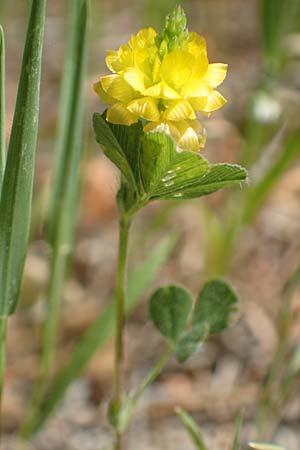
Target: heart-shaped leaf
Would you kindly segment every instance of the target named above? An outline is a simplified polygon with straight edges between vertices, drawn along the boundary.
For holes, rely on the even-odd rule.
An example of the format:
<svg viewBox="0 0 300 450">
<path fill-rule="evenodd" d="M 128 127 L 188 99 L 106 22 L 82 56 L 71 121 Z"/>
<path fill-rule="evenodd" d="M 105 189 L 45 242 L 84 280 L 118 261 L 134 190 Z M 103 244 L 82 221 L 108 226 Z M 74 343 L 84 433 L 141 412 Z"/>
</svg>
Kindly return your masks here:
<svg viewBox="0 0 300 450">
<path fill-rule="evenodd" d="M 192 322 L 195 327 L 195 325 L 209 328 L 209 334 L 219 333 L 228 327 L 230 316 L 232 312 L 236 311 L 238 302 L 238 298 L 237 295 L 229 285 L 223 280 L 216 279 L 205 283 L 200 292 L 194 310 Z"/>
<path fill-rule="evenodd" d="M 150 199 L 170 199 L 174 198 L 183 199 L 195 198 L 212 193 L 224 187 L 239 183 L 247 178 L 247 171 L 238 165 L 222 164 L 209 165 L 206 159 L 197 153 L 188 151 L 178 151 L 174 142 L 169 136 L 163 133 L 149 133 L 144 136 L 140 157 L 140 163 L 141 179 L 143 183 L 145 192 Z"/>
<path fill-rule="evenodd" d="M 162 335 L 170 341 L 174 343 L 177 341 L 183 332 L 192 307 L 192 296 L 187 290 L 182 287 L 174 285 L 161 287 L 153 294 L 150 300 L 150 316 L 155 326 Z"/>
</svg>

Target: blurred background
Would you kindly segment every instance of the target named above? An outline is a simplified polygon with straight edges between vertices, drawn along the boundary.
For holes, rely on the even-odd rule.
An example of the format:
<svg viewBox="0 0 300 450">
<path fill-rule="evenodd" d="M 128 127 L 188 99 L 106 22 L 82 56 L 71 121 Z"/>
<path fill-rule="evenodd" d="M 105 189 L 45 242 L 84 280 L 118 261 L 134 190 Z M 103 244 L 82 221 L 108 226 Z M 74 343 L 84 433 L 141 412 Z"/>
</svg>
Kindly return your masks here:
<svg viewBox="0 0 300 450">
<path fill-rule="evenodd" d="M 134 423 L 126 435 L 127 449 L 189 450 L 195 448 L 174 413 L 174 407 L 180 405 L 191 413 L 200 426 L 209 449 L 218 450 L 230 448 L 237 411 L 244 411 L 243 442 L 260 436 L 282 445 L 288 450 L 300 450 L 300 378 L 299 327 L 300 295 L 298 287 L 300 260 L 300 142 L 299 129 L 300 107 L 300 2 L 296 0 L 186 0 L 181 2 L 187 13 L 190 29 L 204 35 L 207 41 L 210 62 L 226 62 L 229 66 L 228 75 L 220 90 L 228 100 L 227 105 L 204 121 L 209 136 L 203 155 L 211 162 L 243 163 L 249 170 L 249 183 L 236 190 L 225 191 L 195 201 L 157 203 L 149 206 L 137 216 L 132 234 L 129 267 L 136 271 L 164 236 L 174 233 L 174 247 L 154 279 L 142 288 L 141 300 L 129 318 L 126 334 L 126 374 L 129 387 L 139 381 L 161 354 L 161 340 L 148 320 L 147 298 L 156 286 L 170 282 L 183 283 L 196 295 L 202 282 L 211 276 L 224 276 L 232 282 L 241 297 L 241 311 L 230 330 L 204 344 L 183 368 L 172 359 L 140 404 Z M 92 84 L 109 71 L 105 67 L 106 49 L 116 49 L 144 26 L 162 27 L 165 15 L 178 3 L 172 0 L 91 0 L 88 73 L 85 92 L 86 112 L 86 134 L 78 221 L 72 257 L 64 289 L 57 369 L 65 364 L 83 334 L 104 309 L 115 289 L 118 225 L 115 197 L 118 186 L 118 173 L 99 150 L 92 133 L 91 116 L 94 111 L 103 112 L 104 106 L 93 92 Z M 6 385 L 4 396 L 3 427 L 10 446 L 17 446 L 15 438 L 26 414 L 32 384 L 37 374 L 41 324 L 45 313 L 45 289 L 48 277 L 50 252 L 44 233 L 47 198 L 51 185 L 60 88 L 67 30 L 68 1 L 52 0 L 48 2 L 41 93 L 40 129 L 37 153 L 31 241 L 26 266 L 21 302 L 9 325 Z M 63 399 L 27 448 L 37 450 L 95 450 L 110 445 L 110 436 L 105 417 L 112 384 L 113 342 L 109 340 L 95 351 L 80 376 L 65 390 Z M 10 131 L 30 2 L 23 0 L 0 0 L 0 20 L 6 36 L 7 137 Z"/>
</svg>

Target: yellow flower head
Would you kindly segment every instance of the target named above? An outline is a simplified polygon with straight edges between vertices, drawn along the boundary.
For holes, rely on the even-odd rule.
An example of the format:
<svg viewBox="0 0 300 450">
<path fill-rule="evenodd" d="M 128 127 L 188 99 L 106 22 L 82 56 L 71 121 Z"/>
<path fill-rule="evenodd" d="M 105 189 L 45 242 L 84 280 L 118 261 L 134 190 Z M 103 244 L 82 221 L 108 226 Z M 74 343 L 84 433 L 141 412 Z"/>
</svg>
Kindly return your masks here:
<svg viewBox="0 0 300 450">
<path fill-rule="evenodd" d="M 117 51 L 107 51 L 106 63 L 112 74 L 101 77 L 99 82 L 93 84 L 96 92 L 104 102 L 111 105 L 107 111 L 106 121 L 116 124 L 130 125 L 143 118 L 147 123 L 144 127 L 144 132 L 157 131 L 164 131 L 172 136 L 181 149 L 197 151 L 205 145 L 206 137 L 205 131 L 197 118 L 197 113 L 202 113 L 206 115 L 222 107 L 226 101 L 220 93 L 215 90 L 224 80 L 227 70 L 227 65 L 220 63 L 209 64 L 207 56 L 206 40 L 195 32 L 188 32 L 186 25 L 186 18 L 182 9 L 178 7 L 167 17 L 165 28 L 159 36 L 153 28 L 143 29 L 133 36 L 126 45 L 122 45 Z"/>
</svg>

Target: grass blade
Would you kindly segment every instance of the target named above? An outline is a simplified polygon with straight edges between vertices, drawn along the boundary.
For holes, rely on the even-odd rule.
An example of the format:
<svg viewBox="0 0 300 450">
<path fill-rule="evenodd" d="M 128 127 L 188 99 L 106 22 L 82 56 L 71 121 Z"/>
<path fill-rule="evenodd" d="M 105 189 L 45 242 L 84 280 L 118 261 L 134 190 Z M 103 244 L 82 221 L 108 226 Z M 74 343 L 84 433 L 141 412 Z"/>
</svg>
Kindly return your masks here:
<svg viewBox="0 0 300 450">
<path fill-rule="evenodd" d="M 189 434 L 197 449 L 200 450 L 207 450 L 207 448 L 204 443 L 198 426 L 191 416 L 185 411 L 180 408 L 176 408 L 176 413 L 179 417 L 185 428 Z"/>
<path fill-rule="evenodd" d="M 57 240 L 64 240 L 67 246 L 73 240 L 68 235 L 68 231 L 74 228 L 73 221 L 76 215 L 76 202 L 78 195 L 79 173 L 79 165 L 82 153 L 83 144 L 85 103 L 84 98 L 84 81 L 86 73 L 87 47 L 87 23 L 88 7 L 87 0 L 69 0 L 70 12 L 69 33 L 60 99 L 60 109 L 54 175 L 53 189 L 48 220 L 49 239 L 53 245 L 57 245 Z"/>
<path fill-rule="evenodd" d="M 236 420 L 234 438 L 231 450 L 239 450 L 240 436 L 243 420 L 242 414 L 239 414 Z"/>
<path fill-rule="evenodd" d="M 0 290 L 0 315 L 10 315 L 15 309 L 19 293 L 28 241 L 31 210 L 32 194 L 37 134 L 38 128 L 41 66 L 46 0 L 33 0 L 26 39 L 16 104 L 3 183 L 0 207 Z"/>
<path fill-rule="evenodd" d="M 92 357 L 108 340 L 112 336 L 113 328 L 115 307 L 113 298 L 108 301 L 108 305 L 105 309 L 86 331 L 73 351 L 67 364 L 58 373 L 55 377 L 40 410 L 39 414 L 33 419 L 23 436 L 28 438 L 40 428 L 63 396 L 68 387 L 83 371 Z M 144 263 L 129 277 L 126 311 L 128 315 L 134 308 L 142 295 L 157 275 L 162 266 L 173 249 L 178 237 L 174 235 L 170 235 L 158 244 L 155 249 Z"/>
<path fill-rule="evenodd" d="M 300 135 L 298 131 L 286 142 L 279 155 L 273 164 L 259 183 L 247 191 L 246 199 L 243 210 L 242 219 L 242 223 L 245 224 L 249 223 L 253 218 L 266 197 L 270 190 L 287 169 L 296 156 L 300 154 Z"/>
<path fill-rule="evenodd" d="M 5 138 L 5 133 L 6 129 L 5 122 L 5 45 L 3 28 L 0 25 L 0 194 L 1 192 L 1 188 L 4 174 L 5 166 L 6 149 Z"/>
<path fill-rule="evenodd" d="M 84 84 L 86 68 L 87 16 L 87 0 L 70 0 L 71 16 L 66 59 L 61 96 L 62 100 L 58 138 L 57 158 L 54 179 L 54 187 L 50 220 L 51 234 L 51 242 L 53 250 L 47 296 L 48 308 L 48 314 L 45 321 L 42 354 L 42 370 L 46 376 L 54 356 L 59 316 L 61 295 L 65 279 L 68 261 L 72 246 L 77 209 L 80 174 L 80 163 L 83 147 L 84 123 Z"/>
<path fill-rule="evenodd" d="M 83 148 L 84 122 L 84 83 L 86 70 L 87 42 L 87 23 L 88 9 L 86 0 L 70 0 L 70 13 L 69 32 L 61 94 L 61 103 L 57 144 L 56 161 L 54 176 L 54 186 L 51 205 L 50 226 L 50 240 L 53 252 L 51 260 L 50 275 L 47 290 L 47 298 L 48 308 L 43 326 L 42 351 L 38 378 L 34 386 L 29 417 L 23 426 L 22 434 L 26 434 L 27 428 L 31 421 L 31 417 L 37 414 L 46 389 L 47 381 L 55 355 L 59 322 L 61 297 L 67 270 L 68 263 L 73 241 L 73 237 L 76 220 L 80 179 L 80 164 Z"/>
<path fill-rule="evenodd" d="M 268 69 L 272 72 L 276 72 L 280 67 L 281 59 L 284 54 L 285 50 L 283 43 L 286 35 L 293 32 L 299 32 L 300 4 L 300 0 L 290 0 L 287 2 L 280 0 L 261 0 L 260 2 L 262 41 L 264 54 Z"/>
</svg>

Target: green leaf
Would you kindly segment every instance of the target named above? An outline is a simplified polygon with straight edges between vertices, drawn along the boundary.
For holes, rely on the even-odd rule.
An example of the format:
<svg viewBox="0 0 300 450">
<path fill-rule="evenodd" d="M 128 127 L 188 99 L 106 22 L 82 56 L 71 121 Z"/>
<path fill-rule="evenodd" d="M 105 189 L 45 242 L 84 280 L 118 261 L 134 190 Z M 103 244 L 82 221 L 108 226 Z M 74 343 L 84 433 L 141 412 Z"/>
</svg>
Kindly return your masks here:
<svg viewBox="0 0 300 450">
<path fill-rule="evenodd" d="M 100 144 L 105 154 L 118 168 L 129 184 L 137 190 L 137 184 L 134 176 L 134 172 L 131 167 L 129 162 L 127 159 L 125 151 L 123 147 L 126 140 L 132 144 L 132 137 L 130 136 L 131 130 L 134 136 L 138 131 L 139 124 L 135 124 L 129 127 L 121 126 L 112 128 L 100 114 L 96 113 L 93 116 L 93 124 L 94 130 L 98 144 Z M 138 151 L 139 143 L 137 140 L 136 146 Z M 118 131 L 120 133 L 113 134 Z M 119 143 L 118 136 L 120 140 Z"/>
<path fill-rule="evenodd" d="M 48 236 L 52 245 L 60 245 L 70 249 L 72 241 L 74 225 L 78 206 L 78 199 L 80 176 L 80 164 L 84 147 L 83 139 L 85 124 L 85 84 L 87 60 L 87 35 L 88 9 L 86 0 L 70 0 L 70 16 L 68 30 L 68 37 L 60 96 L 60 106 L 57 139 L 55 153 L 55 164 L 53 180 L 53 188 L 51 196 L 48 220 Z"/>
<path fill-rule="evenodd" d="M 240 433 L 242 425 L 243 419 L 242 414 L 239 414 L 236 420 L 234 437 L 233 444 L 231 450 L 239 450 Z"/>
<path fill-rule="evenodd" d="M 155 326 L 162 335 L 172 342 L 176 342 L 183 332 L 192 307 L 192 296 L 187 290 L 182 287 L 174 285 L 169 285 L 158 289 L 155 291 L 150 300 L 150 316 Z"/>
<path fill-rule="evenodd" d="M 247 171 L 242 167 L 238 165 L 234 164 L 219 163 L 210 165 L 207 173 L 198 181 L 198 185 L 195 185 L 190 188 L 188 186 L 183 195 L 183 198 L 194 198 L 213 193 L 219 190 L 224 188 L 229 187 L 236 185 L 240 186 L 242 182 L 246 180 L 248 176 Z"/>
<path fill-rule="evenodd" d="M 205 445 L 198 426 L 191 416 L 185 411 L 180 408 L 176 408 L 176 413 L 179 417 L 185 428 L 189 434 L 193 442 L 198 450 L 208 450 L 206 446 Z"/>
<path fill-rule="evenodd" d="M 260 0 L 262 37 L 262 43 L 268 70 L 276 73 L 280 68 L 282 56 L 286 56 L 286 48 L 282 43 L 287 35 L 294 32 L 295 33 L 299 32 L 300 28 L 299 24 L 300 14 L 300 0 L 289 0 L 288 5 L 282 0 Z"/>
<path fill-rule="evenodd" d="M 277 445 L 265 443 L 261 443 L 252 442 L 248 443 L 248 445 L 251 449 L 260 450 L 286 450 L 282 447 Z"/>
<path fill-rule="evenodd" d="M 52 249 L 49 278 L 46 292 L 47 310 L 43 324 L 40 365 L 38 378 L 34 386 L 29 417 L 33 414 L 34 409 L 38 410 L 47 386 L 47 380 L 55 357 L 60 316 L 60 304 L 72 246 L 79 199 L 78 199 L 80 183 L 80 162 L 84 147 L 83 140 L 85 123 L 84 118 L 85 105 L 84 98 L 84 85 L 86 68 L 87 18 L 88 13 L 86 0 L 71 0 L 70 5 L 69 35 L 66 50 L 66 62 L 64 68 L 61 96 L 61 106 L 59 118 L 59 129 L 57 142 L 55 170 L 48 229 L 49 238 Z M 26 429 L 26 421 L 23 428 Z"/>
<path fill-rule="evenodd" d="M 226 282 L 222 280 L 215 279 L 205 283 L 199 294 L 195 307 L 192 321 L 194 325 L 205 327 L 209 327 L 209 333 L 212 334 L 221 332 L 228 327 L 230 317 L 231 313 L 237 310 L 238 298 L 236 294 Z"/>
<path fill-rule="evenodd" d="M 174 351 L 177 359 L 180 363 L 184 363 L 197 349 L 200 343 L 204 341 L 207 336 L 207 332 L 208 330 L 204 327 L 195 325 L 191 330 L 186 333 L 182 336 L 180 338 L 176 343 Z"/>
<path fill-rule="evenodd" d="M 138 122 L 130 126 L 112 124 L 107 122 L 110 128 L 117 140 L 125 155 L 126 159 L 128 163 L 131 168 L 132 172 L 137 183 L 140 184 L 139 158 L 142 141 L 143 133 L 143 126 L 140 120 Z"/>
<path fill-rule="evenodd" d="M 140 164 L 141 176 L 145 191 L 150 198 L 176 198 L 178 194 L 184 195 L 184 189 L 198 182 L 199 178 L 208 171 L 208 163 L 203 157 L 196 153 L 184 151 L 177 153 L 173 139 L 164 133 L 149 133 L 144 135 L 143 144 L 141 149 Z"/>
<path fill-rule="evenodd" d="M 212 193 L 220 189 L 244 181 L 247 177 L 247 171 L 238 165 L 221 164 L 209 165 L 206 159 L 199 154 L 194 152 L 184 151 L 178 152 L 174 142 L 170 137 L 163 133 L 147 133 L 144 137 L 140 158 L 140 163 L 141 177 L 145 191 L 149 199 L 188 199 L 198 197 Z"/>
<path fill-rule="evenodd" d="M 21 284 L 28 241 L 31 210 L 36 143 L 38 127 L 39 111 L 39 101 L 42 53 L 46 0 L 33 0 L 26 39 L 18 91 L 5 172 L 2 189 L 0 208 L 1 213 L 0 220 L 0 315 L 10 314 L 14 311 L 17 301 Z"/>
<path fill-rule="evenodd" d="M 1 193 L 1 188 L 4 174 L 5 166 L 6 151 L 5 134 L 6 130 L 5 117 L 5 45 L 3 29 L 0 24 L 0 195 Z"/>
<path fill-rule="evenodd" d="M 300 135 L 299 131 L 297 131 L 285 142 L 283 147 L 275 160 L 262 179 L 255 185 L 246 192 L 245 199 L 241 206 L 243 212 L 237 211 L 237 217 L 233 216 L 235 221 L 241 222 L 244 225 L 251 221 L 266 198 L 271 189 L 285 172 L 297 155 L 299 155 Z"/>
<path fill-rule="evenodd" d="M 106 343 L 113 333 L 113 328 L 115 308 L 115 298 L 108 300 L 108 306 L 99 315 L 82 336 L 78 343 L 73 350 L 69 359 L 65 366 L 61 368 L 54 378 L 47 395 L 44 400 L 40 409 L 38 416 L 34 417 L 22 436 L 28 438 L 40 428 L 62 398 L 67 388 L 83 371 L 92 357 Z M 177 240 L 177 236 L 171 235 L 160 242 L 144 263 L 142 263 L 136 271 L 129 276 L 128 285 L 126 311 L 128 315 L 134 308 L 145 291 L 155 278 L 160 269 L 172 251 Z"/>
</svg>

